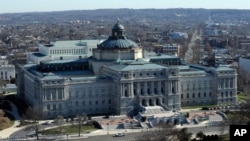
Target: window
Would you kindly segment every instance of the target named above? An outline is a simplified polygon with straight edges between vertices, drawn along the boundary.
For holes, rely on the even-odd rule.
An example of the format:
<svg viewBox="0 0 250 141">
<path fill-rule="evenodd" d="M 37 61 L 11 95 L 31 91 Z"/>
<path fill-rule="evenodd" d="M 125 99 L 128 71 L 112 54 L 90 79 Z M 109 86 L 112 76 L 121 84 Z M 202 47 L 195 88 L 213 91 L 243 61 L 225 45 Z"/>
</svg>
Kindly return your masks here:
<svg viewBox="0 0 250 141">
<path fill-rule="evenodd" d="M 53 109 L 55 112 L 56 108 L 56 104 L 53 104 Z"/>
<path fill-rule="evenodd" d="M 183 94 L 181 94 L 181 99 L 183 99 Z"/>
<path fill-rule="evenodd" d="M 89 101 L 89 105 L 92 105 L 92 101 Z"/>
<path fill-rule="evenodd" d="M 195 94 L 194 92 L 192 97 L 195 98 Z"/>
<path fill-rule="evenodd" d="M 50 109 L 50 105 L 48 103 L 47 108 L 48 112 Z"/>
<path fill-rule="evenodd" d="M 58 93 L 58 99 L 61 100 L 62 98 L 62 93 Z"/>
<path fill-rule="evenodd" d="M 206 92 L 204 92 L 204 97 L 206 97 Z"/>
<path fill-rule="evenodd" d="M 109 102 L 110 105 L 111 103 L 111 99 L 110 98 L 108 102 Z"/>
<path fill-rule="evenodd" d="M 61 102 L 58 106 L 60 107 L 58 107 L 60 111 L 61 109 L 62 111 L 62 107 Z"/>
<path fill-rule="evenodd" d="M 187 93 L 187 98 L 189 98 L 189 93 Z"/>
<path fill-rule="evenodd" d="M 98 105 L 98 101 L 95 101 L 95 104 Z"/>
</svg>

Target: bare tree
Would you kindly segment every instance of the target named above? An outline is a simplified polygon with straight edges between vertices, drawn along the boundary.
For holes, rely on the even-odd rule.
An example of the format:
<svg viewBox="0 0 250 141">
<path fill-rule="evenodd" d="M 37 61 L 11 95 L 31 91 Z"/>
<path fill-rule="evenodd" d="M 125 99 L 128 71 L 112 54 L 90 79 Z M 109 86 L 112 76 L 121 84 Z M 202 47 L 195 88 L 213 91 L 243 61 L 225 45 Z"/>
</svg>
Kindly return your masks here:
<svg viewBox="0 0 250 141">
<path fill-rule="evenodd" d="M 64 123 L 64 119 L 63 116 L 59 115 L 58 115 L 56 119 L 54 121 L 58 126 L 59 124 L 59 128 L 60 130 L 59 132 L 61 135 L 62 131 L 62 124 Z"/>
<path fill-rule="evenodd" d="M 81 133 L 81 128 L 83 124 L 87 119 L 87 115 L 84 113 L 81 115 L 77 115 L 76 117 L 78 124 L 78 132 L 79 138 Z"/>
<path fill-rule="evenodd" d="M 42 115 L 36 107 L 28 107 L 28 109 L 27 109 L 25 114 L 21 116 L 25 119 L 34 121 L 32 122 L 35 123 L 35 126 L 31 127 L 35 130 L 35 133 L 38 141 L 39 139 L 39 119 L 41 119 Z"/>
</svg>

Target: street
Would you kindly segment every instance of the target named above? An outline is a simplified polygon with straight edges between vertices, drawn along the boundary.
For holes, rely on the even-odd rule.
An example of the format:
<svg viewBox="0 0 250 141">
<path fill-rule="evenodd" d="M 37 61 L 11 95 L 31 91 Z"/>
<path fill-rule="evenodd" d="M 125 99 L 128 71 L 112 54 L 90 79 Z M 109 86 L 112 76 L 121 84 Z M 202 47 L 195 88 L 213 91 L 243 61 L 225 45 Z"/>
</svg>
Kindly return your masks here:
<svg viewBox="0 0 250 141">
<path fill-rule="evenodd" d="M 103 135 L 97 134 L 99 133 L 81 134 L 84 136 L 81 138 L 77 138 L 79 137 L 75 134 L 76 135 L 69 135 L 51 136 L 46 139 L 52 140 L 50 139 L 57 140 L 67 140 L 68 137 L 68 140 L 82 141 L 83 139 L 86 141 L 112 141 L 117 140 L 122 141 L 130 141 L 136 139 L 142 135 L 144 135 L 142 134 L 148 131 L 146 129 L 142 129 L 144 130 L 140 132 L 128 133 L 127 132 L 126 136 L 118 137 L 114 137 L 115 134 L 105 135 L 101 134 Z M 194 137 L 199 131 L 201 131 L 206 134 L 215 134 L 220 135 L 222 132 L 222 127 L 218 126 L 207 126 L 209 127 L 204 126 L 201 126 L 197 127 L 192 127 L 188 128 L 188 132 L 192 133 Z M 25 137 L 25 135 L 32 131 L 27 131 L 21 130 L 14 133 L 9 137 L 12 138 L 16 138 L 16 139 Z M 223 134 L 224 133 L 228 133 L 229 131 L 229 127 L 225 127 Z M 46 138 L 44 136 L 40 138 Z"/>
</svg>

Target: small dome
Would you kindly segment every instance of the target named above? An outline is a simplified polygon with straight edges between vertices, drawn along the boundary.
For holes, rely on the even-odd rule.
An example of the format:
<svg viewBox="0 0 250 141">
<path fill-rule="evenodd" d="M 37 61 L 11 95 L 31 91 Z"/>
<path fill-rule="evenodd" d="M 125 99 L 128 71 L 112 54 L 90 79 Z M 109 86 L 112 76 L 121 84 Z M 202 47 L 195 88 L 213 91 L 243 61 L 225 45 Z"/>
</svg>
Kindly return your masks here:
<svg viewBox="0 0 250 141">
<path fill-rule="evenodd" d="M 113 27 L 112 29 L 115 30 L 124 30 L 124 26 L 122 24 L 118 23 L 116 23 Z"/>
<path fill-rule="evenodd" d="M 133 41 L 126 38 L 124 31 L 126 31 L 123 29 L 125 29 L 123 25 L 119 23 L 119 19 L 118 19 L 116 24 L 113 26 L 112 31 L 112 36 L 111 36 L 106 40 L 99 45 L 98 46 L 99 48 L 106 49 L 124 49 L 135 48 L 139 46 Z"/>
<path fill-rule="evenodd" d="M 121 49 L 134 48 L 139 46 L 134 42 L 132 40 L 126 39 L 120 39 L 110 38 L 106 40 L 99 45 L 100 48 L 111 49 Z"/>
</svg>

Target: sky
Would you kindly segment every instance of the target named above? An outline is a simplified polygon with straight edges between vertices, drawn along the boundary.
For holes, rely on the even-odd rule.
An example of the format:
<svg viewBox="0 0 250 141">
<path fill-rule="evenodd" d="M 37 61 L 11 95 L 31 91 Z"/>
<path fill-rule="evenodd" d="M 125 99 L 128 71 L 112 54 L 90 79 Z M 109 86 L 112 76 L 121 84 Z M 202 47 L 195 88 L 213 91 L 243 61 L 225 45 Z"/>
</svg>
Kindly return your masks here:
<svg viewBox="0 0 250 141">
<path fill-rule="evenodd" d="M 194 8 L 217 9 L 246 9 L 250 10 L 250 0 L 0 0 L 0 13 L 8 13 L 31 12 L 36 12 L 55 11 L 78 10 L 85 10 L 100 9 L 113 8 L 111 9 L 122 8 L 140 9 L 149 8 L 161 9 L 174 8 Z"/>
</svg>

